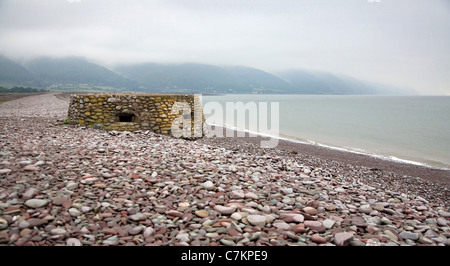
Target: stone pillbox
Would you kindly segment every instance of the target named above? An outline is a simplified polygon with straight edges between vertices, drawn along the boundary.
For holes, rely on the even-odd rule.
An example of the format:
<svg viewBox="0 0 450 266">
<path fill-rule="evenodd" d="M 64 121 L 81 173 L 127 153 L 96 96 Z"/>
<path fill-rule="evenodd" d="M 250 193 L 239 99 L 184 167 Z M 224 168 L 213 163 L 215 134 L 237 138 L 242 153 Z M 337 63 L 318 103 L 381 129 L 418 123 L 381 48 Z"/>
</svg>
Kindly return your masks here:
<svg viewBox="0 0 450 266">
<path fill-rule="evenodd" d="M 72 94 L 71 96 L 68 114 L 69 124 L 79 124 L 87 127 L 101 129 L 109 131 L 115 130 L 120 131 L 126 131 L 149 130 L 159 134 L 172 135 L 177 136 L 172 131 L 173 127 L 178 128 L 183 131 L 182 137 L 190 139 L 201 138 L 204 134 L 204 116 L 199 96 L 195 95 L 182 95 L 139 93 L 87 93 L 85 94 Z"/>
</svg>

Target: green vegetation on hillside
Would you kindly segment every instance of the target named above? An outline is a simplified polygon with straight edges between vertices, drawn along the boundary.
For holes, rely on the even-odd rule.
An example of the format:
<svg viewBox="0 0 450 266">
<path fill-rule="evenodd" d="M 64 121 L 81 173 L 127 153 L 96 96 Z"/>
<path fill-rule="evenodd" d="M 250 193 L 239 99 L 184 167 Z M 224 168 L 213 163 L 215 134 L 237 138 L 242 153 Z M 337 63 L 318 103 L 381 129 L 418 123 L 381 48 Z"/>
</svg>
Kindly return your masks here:
<svg viewBox="0 0 450 266">
<path fill-rule="evenodd" d="M 202 64 L 165 64 L 148 63 L 144 64 L 132 65 L 116 67 L 115 71 L 133 80 L 139 82 L 140 87 L 153 91 L 163 92 L 194 93 L 291 93 L 295 93 L 295 88 L 285 81 L 267 72 L 253 68 L 240 66 L 224 67 Z"/>
<path fill-rule="evenodd" d="M 39 89 L 27 87 L 20 87 L 6 88 L 0 87 L 0 93 L 36 93 L 45 92 L 49 91 L 45 89 Z"/>
<path fill-rule="evenodd" d="M 40 80 L 40 78 L 35 75 L 24 67 L 18 63 L 11 60 L 1 55 L 0 56 L 0 86 L 5 87 L 23 86 L 30 87 L 44 87 Z"/>
<path fill-rule="evenodd" d="M 0 55 L 0 87 L 8 88 L 15 87 L 28 87 L 46 89 L 50 91 L 85 92 L 153 92 L 190 94 L 191 93 L 216 94 L 248 94 L 252 93 L 263 94 L 384 94 L 400 93 L 398 89 L 383 85 L 366 82 L 352 78 L 321 71 L 293 70 L 281 72 L 276 75 L 259 69 L 242 66 L 218 66 L 192 63 L 174 64 L 168 64 L 148 63 L 119 66 L 112 70 L 79 57 L 51 58 L 40 58 L 32 60 L 22 65 Z"/>
<path fill-rule="evenodd" d="M 83 58 L 73 57 L 69 57 L 67 58 L 42 58 L 31 61 L 26 66 L 42 80 L 50 86 L 58 87 L 83 85 L 92 87 L 103 86 L 117 88 L 125 87 L 130 88 L 134 86 L 135 82 L 131 81 L 116 73 L 102 66 L 89 62 Z"/>
</svg>

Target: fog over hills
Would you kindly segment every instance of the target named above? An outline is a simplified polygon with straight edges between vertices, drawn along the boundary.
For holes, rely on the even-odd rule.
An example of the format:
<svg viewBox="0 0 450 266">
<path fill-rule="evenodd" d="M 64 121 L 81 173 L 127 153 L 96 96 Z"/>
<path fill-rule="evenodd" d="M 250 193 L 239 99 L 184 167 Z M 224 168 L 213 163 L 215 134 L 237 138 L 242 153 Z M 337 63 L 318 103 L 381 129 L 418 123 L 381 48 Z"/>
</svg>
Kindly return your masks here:
<svg viewBox="0 0 450 266">
<path fill-rule="evenodd" d="M 23 66 L 18 63 L 11 60 L 1 55 L 0 56 L 0 86 L 7 87 L 11 87 L 16 85 L 21 86 L 41 87 L 44 85 L 40 83 L 40 78 L 28 70 Z"/>
<path fill-rule="evenodd" d="M 31 72 L 37 76 L 44 82 L 48 84 L 87 84 L 93 86 L 110 86 L 118 89 L 123 88 L 131 88 L 136 85 L 134 81 L 128 80 L 122 76 L 102 66 L 92 63 L 85 59 L 78 57 L 69 57 L 65 58 L 40 58 L 29 62 L 25 65 Z"/>
<path fill-rule="evenodd" d="M 450 95 L 450 0 L 354 0 L 350 1 L 318 0 L 313 1 L 301 0 L 260 0 L 256 1 L 220 0 L 165 1 L 157 0 L 98 0 L 94 1 L 80 0 L 0 0 L 0 54 L 20 62 L 33 61 L 37 58 L 80 56 L 115 72 L 130 67 L 152 63 L 152 70 L 148 70 L 153 76 L 157 67 L 172 72 L 156 77 L 142 77 L 134 84 L 99 70 L 108 78 L 89 77 L 80 90 L 88 90 L 92 82 L 98 89 L 111 90 L 151 90 L 183 87 L 179 91 L 199 91 L 271 93 L 311 93 L 318 94 L 379 93 L 385 86 L 373 82 L 414 89 L 425 95 Z M 188 63 L 203 66 L 193 66 L 192 77 L 186 77 L 182 66 Z M 248 72 L 239 67 L 238 74 L 227 66 L 249 66 Z M 9 74 L 0 86 L 13 85 Z M 341 75 L 355 78 L 362 82 L 361 86 Z M 262 73 L 250 73 L 251 68 L 263 71 L 273 76 Z M 332 75 L 311 73 L 312 69 L 326 72 Z M 50 77 L 60 83 L 59 78 L 46 73 Z M 59 86 L 68 90 L 77 86 Z M 206 78 L 201 71 L 213 75 Z M 173 80 L 158 80 L 171 76 Z M 26 74 L 25 79 L 19 81 L 32 80 Z M 53 82 L 44 78 L 43 83 Z"/>
<path fill-rule="evenodd" d="M 377 95 L 384 94 L 391 95 L 416 94 L 415 90 L 407 88 L 401 88 L 359 80 L 351 77 L 320 71 L 304 70 L 294 69 L 292 70 L 288 70 L 277 73 L 277 75 L 284 79 L 296 88 L 296 93 L 303 94 L 321 94 L 344 95 Z"/>
<path fill-rule="evenodd" d="M 296 93 L 294 88 L 289 83 L 274 75 L 258 69 L 242 66 L 216 66 L 212 65 L 188 63 L 182 64 L 164 64 L 148 63 L 144 64 L 117 67 L 115 70 L 119 73 L 129 78 L 137 81 L 143 87 L 153 91 L 168 91 L 192 93 Z"/>
<path fill-rule="evenodd" d="M 128 91 L 151 92 L 180 93 L 213 93 L 228 94 L 239 93 L 322 94 L 334 94 L 338 95 L 355 94 L 404 94 L 402 90 L 384 85 L 375 84 L 327 72 L 295 69 L 272 73 L 246 66 L 222 66 L 194 63 L 171 64 L 151 63 L 120 65 L 112 69 L 91 62 L 87 59 L 79 57 L 72 57 L 54 58 L 44 57 L 21 63 L 15 62 L 3 56 L 0 56 L 0 86 L 6 87 L 21 86 L 28 86 L 38 88 L 47 88 L 55 90 L 78 91 Z M 409 91 L 410 95 L 415 92 Z"/>
</svg>

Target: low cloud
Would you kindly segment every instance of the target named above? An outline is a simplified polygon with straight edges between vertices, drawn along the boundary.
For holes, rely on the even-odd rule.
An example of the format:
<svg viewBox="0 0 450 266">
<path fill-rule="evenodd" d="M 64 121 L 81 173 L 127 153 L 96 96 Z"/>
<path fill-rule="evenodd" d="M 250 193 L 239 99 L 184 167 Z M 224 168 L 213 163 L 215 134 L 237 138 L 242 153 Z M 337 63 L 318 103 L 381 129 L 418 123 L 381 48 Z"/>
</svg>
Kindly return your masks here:
<svg viewBox="0 0 450 266">
<path fill-rule="evenodd" d="M 372 81 L 419 89 L 425 93 L 450 93 L 450 31 L 450 6 L 445 1 L 395 0 L 367 1 L 363 0 L 339 1 L 324 0 L 314 1 L 307 0 L 277 1 L 262 0 L 256 1 L 220 1 L 216 0 L 200 1 L 179 1 L 51 0 L 5 0 L 0 2 L 0 53 L 15 59 L 24 60 L 39 56 L 83 56 L 109 66 L 118 64 L 142 62 L 194 62 L 216 64 L 246 65 L 270 71 L 291 68 L 315 69 L 348 75 Z"/>
</svg>

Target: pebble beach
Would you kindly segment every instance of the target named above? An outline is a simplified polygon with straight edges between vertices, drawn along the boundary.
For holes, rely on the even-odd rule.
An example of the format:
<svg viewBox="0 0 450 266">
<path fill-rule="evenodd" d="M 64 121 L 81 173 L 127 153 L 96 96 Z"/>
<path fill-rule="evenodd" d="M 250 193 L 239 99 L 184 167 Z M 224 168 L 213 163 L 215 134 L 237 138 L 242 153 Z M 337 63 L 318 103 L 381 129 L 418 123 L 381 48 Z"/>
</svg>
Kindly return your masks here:
<svg viewBox="0 0 450 266">
<path fill-rule="evenodd" d="M 244 246 L 450 246 L 450 189 L 449 171 L 421 168 L 415 173 L 414 168 L 381 161 L 371 162 L 359 156 L 358 160 L 339 153 L 318 152 L 313 146 L 303 150 L 299 145 L 281 143 L 279 148 L 261 149 L 258 143 L 247 138 L 204 138 L 194 141 L 178 139 L 145 131 L 127 132 L 105 131 L 64 124 L 69 104 L 69 94 L 47 93 L 15 99 L 0 103 L 0 245 L 13 246 Z"/>
</svg>

